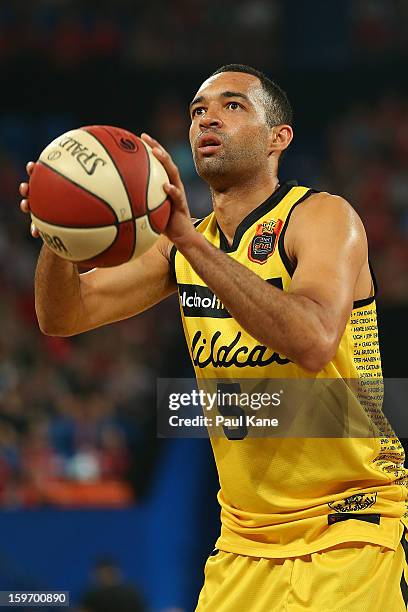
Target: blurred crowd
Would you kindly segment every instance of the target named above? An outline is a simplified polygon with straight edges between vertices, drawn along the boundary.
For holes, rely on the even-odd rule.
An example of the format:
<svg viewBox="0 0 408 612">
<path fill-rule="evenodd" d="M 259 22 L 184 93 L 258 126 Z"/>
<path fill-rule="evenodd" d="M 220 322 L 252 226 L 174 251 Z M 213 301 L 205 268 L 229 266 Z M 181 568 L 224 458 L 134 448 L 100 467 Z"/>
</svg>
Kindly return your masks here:
<svg viewBox="0 0 408 612">
<path fill-rule="evenodd" d="M 271 60 L 275 57 L 279 42 L 280 2 L 276 0 L 226 0 L 222 3 L 210 0 L 204 4 L 189 0 L 176 0 L 171 3 L 171 11 L 163 0 L 144 1 L 118 0 L 114 3 L 106 1 L 42 0 L 30 5 L 22 0 L 12 0 L 0 6 L 0 60 L 11 60 L 28 54 L 59 66 L 72 67 L 89 60 L 120 60 L 146 68 L 155 67 L 161 68 L 169 62 L 173 66 L 196 65 L 216 61 L 222 49 L 229 48 L 234 51 L 238 46 L 255 63 Z"/>
<path fill-rule="evenodd" d="M 3 334 L 0 343 L 0 505 L 11 507 L 22 505 L 54 504 L 64 506 L 123 506 L 141 499 L 148 485 L 153 461 L 152 452 L 155 440 L 155 388 L 157 374 L 170 375 L 165 359 L 175 348 L 173 341 L 177 327 L 177 312 L 172 316 L 172 306 L 154 311 L 138 319 L 113 326 L 76 338 L 61 338 L 43 337 L 37 329 L 33 307 L 32 286 L 13 287 L 2 274 L 1 279 L 3 287 L 1 306 L 2 324 L 7 333 Z"/>
<path fill-rule="evenodd" d="M 157 375 L 174 376 L 171 355 L 179 349 L 181 338 L 177 301 L 173 300 L 139 317 L 74 338 L 55 338 L 43 336 L 38 329 L 34 307 L 33 287 L 35 263 L 40 244 L 29 236 L 29 220 L 19 212 L 16 188 L 24 176 L 23 161 L 3 151 L 0 157 L 0 279 L 2 290 L 0 309 L 3 332 L 0 337 L 0 505 L 9 507 L 40 504 L 116 506 L 128 504 L 142 496 L 148 486 L 149 476 L 154 460 L 155 430 L 155 391 Z"/>
<path fill-rule="evenodd" d="M 356 104 L 337 121 L 332 124 L 328 137 L 328 160 L 321 178 L 322 188 L 344 196 L 355 206 L 363 220 L 368 235 L 371 261 L 378 279 L 381 303 L 408 303 L 408 98 L 389 93 L 370 105 Z"/>
<path fill-rule="evenodd" d="M 391 52 L 394 53 L 408 49 L 408 40 L 406 35 L 408 24 L 408 3 L 404 0 L 354 0 L 350 3 L 351 15 L 351 38 L 353 50 L 360 54 L 372 57 L 376 55 L 378 57 Z"/>
<path fill-rule="evenodd" d="M 143 68 L 184 67 L 216 64 L 225 51 L 245 57 L 246 63 L 275 66 L 284 61 L 281 49 L 282 37 L 291 37 L 291 28 L 285 26 L 301 8 L 294 3 L 286 3 L 282 0 L 208 0 L 204 5 L 196 0 L 173 0 L 171 10 L 163 0 L 140 1 L 118 0 L 114 3 L 107 0 L 89 0 L 85 3 L 78 0 L 40 0 L 31 4 L 21 0 L 8 0 L 0 5 L 0 61 L 8 61 L 26 56 L 62 67 L 75 67 L 85 62 L 95 60 L 123 61 Z M 408 7 L 404 0 L 343 0 L 341 11 L 347 15 L 347 25 L 342 37 L 350 52 L 356 55 L 382 55 L 407 50 Z M 320 0 L 307 11 L 310 17 L 319 20 Z M 236 61 L 236 55 L 231 55 L 226 61 Z M 325 23 L 322 27 L 331 27 L 335 24 Z M 310 45 L 316 45 L 317 41 L 311 40 Z"/>
</svg>

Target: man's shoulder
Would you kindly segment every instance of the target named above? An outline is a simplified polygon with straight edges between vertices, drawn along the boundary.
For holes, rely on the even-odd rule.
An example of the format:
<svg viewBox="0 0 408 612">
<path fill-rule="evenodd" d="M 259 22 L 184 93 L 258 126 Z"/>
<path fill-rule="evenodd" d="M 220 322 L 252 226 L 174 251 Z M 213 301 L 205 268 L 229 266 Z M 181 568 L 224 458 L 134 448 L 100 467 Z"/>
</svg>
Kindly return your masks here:
<svg viewBox="0 0 408 612">
<path fill-rule="evenodd" d="M 339 195 L 330 193 L 326 191 L 313 191 L 310 195 L 299 204 L 299 209 L 304 209 L 314 207 L 314 208 L 321 207 L 329 207 L 335 211 L 348 209 L 350 208 L 354 210 L 351 204 L 343 197 Z"/>
<path fill-rule="evenodd" d="M 343 197 L 326 192 L 315 192 L 296 206 L 290 219 L 285 238 L 285 249 L 290 259 L 296 262 L 298 252 L 302 245 L 310 245 L 310 241 L 320 245 L 341 241 L 349 246 L 357 243 L 365 253 L 367 246 L 367 239 L 365 229 L 361 219 L 357 212 L 349 202 Z"/>
<path fill-rule="evenodd" d="M 333 223 L 337 222 L 346 223 L 361 223 L 360 217 L 355 209 L 349 201 L 342 196 L 323 191 L 317 191 L 310 194 L 307 198 L 300 202 L 293 212 L 291 220 L 293 225 L 304 222 L 306 218 L 310 220 L 311 215 L 316 220 Z"/>
</svg>

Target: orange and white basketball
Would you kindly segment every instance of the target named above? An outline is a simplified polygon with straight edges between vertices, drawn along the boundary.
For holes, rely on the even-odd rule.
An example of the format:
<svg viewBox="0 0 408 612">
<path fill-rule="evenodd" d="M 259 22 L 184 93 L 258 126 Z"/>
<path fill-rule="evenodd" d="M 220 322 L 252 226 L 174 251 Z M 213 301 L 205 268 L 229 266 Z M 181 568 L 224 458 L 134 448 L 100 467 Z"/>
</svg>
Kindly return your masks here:
<svg viewBox="0 0 408 612">
<path fill-rule="evenodd" d="M 170 202 L 162 187 L 168 180 L 164 167 L 153 155 L 149 146 L 136 136 L 124 129 L 108 126 L 88 126 L 66 132 L 51 142 L 41 153 L 31 178 L 29 199 L 32 219 L 46 245 L 58 255 L 70 261 L 90 267 L 104 267 L 115 266 L 135 258 L 151 247 L 166 227 L 170 212 Z"/>
</svg>

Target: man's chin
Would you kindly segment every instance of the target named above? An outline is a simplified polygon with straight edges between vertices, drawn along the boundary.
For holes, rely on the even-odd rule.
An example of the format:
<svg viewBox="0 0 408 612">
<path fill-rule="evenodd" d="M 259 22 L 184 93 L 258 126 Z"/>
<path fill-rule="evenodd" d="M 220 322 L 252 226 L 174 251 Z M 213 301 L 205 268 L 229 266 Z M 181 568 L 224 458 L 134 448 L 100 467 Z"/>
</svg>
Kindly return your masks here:
<svg viewBox="0 0 408 612">
<path fill-rule="evenodd" d="M 207 156 L 195 161 L 195 164 L 198 175 L 204 180 L 216 176 L 223 175 L 225 172 L 225 165 L 222 159 L 216 156 Z"/>
</svg>

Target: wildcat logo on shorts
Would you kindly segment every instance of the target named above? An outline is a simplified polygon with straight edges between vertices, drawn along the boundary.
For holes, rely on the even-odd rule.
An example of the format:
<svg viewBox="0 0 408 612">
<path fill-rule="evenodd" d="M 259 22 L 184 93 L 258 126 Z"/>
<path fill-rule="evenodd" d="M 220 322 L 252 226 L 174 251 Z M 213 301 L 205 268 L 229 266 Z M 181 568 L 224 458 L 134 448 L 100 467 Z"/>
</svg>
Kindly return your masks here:
<svg viewBox="0 0 408 612">
<path fill-rule="evenodd" d="M 366 509 L 374 505 L 376 501 L 377 493 L 375 492 L 370 494 L 358 493 L 339 501 L 333 502 L 329 502 L 328 505 L 329 507 L 337 512 L 341 513 L 348 512 L 354 512 Z"/>
<path fill-rule="evenodd" d="M 264 264 L 273 253 L 276 247 L 277 241 L 283 225 L 282 220 L 278 219 L 277 221 L 273 220 L 268 221 L 258 224 L 255 235 L 251 241 L 248 248 L 248 258 L 255 263 Z"/>
</svg>

